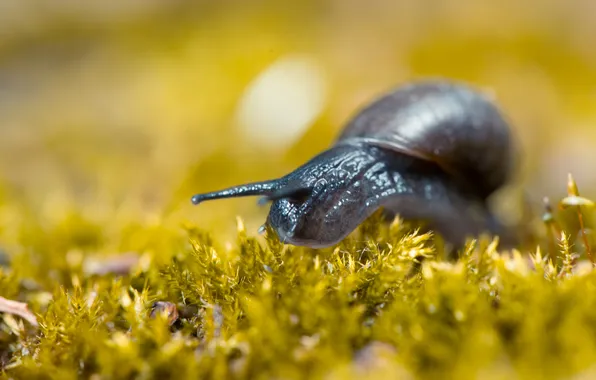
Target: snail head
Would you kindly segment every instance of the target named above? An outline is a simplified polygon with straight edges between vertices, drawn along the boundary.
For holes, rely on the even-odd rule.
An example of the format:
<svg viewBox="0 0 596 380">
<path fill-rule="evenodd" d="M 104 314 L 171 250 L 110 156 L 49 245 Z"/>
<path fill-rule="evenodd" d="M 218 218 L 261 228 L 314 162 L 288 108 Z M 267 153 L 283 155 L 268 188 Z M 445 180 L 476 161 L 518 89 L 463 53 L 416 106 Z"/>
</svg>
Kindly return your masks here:
<svg viewBox="0 0 596 380">
<path fill-rule="evenodd" d="M 331 246 L 342 240 L 373 212 L 366 187 L 361 180 L 365 173 L 378 167 L 378 158 L 364 150 L 355 150 L 348 147 L 336 147 L 323 152 L 287 175 L 277 179 L 240 185 L 214 192 L 194 195 L 191 200 L 195 204 L 216 199 L 246 196 L 260 196 L 260 204 L 272 202 L 266 223 L 275 231 L 280 241 L 288 244 L 318 248 Z"/>
</svg>

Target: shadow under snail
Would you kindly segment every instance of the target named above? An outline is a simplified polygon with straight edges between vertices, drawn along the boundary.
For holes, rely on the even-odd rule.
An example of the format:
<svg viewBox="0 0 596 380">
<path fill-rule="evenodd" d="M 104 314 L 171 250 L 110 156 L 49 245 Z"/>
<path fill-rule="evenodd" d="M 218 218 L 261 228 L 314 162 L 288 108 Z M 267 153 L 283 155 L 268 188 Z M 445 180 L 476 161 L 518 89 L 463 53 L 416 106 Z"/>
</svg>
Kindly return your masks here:
<svg viewBox="0 0 596 380">
<path fill-rule="evenodd" d="M 422 221 L 428 230 L 434 231 L 455 248 L 461 247 L 467 238 L 487 233 L 500 236 L 502 244 L 514 244 L 515 239 L 493 213 L 488 204 L 489 197 L 510 179 L 516 158 L 512 135 L 508 122 L 488 97 L 466 85 L 445 80 L 429 80 L 406 84 L 378 98 L 359 111 L 347 124 L 333 145 L 290 173 L 278 179 L 240 185 L 214 192 L 194 195 L 191 200 L 194 204 L 213 199 L 246 196 L 263 196 L 262 200 L 272 202 L 266 222 L 284 243 L 315 248 L 329 247 L 343 240 L 365 220 L 381 207 L 389 217 L 399 215 L 403 220 Z"/>
</svg>

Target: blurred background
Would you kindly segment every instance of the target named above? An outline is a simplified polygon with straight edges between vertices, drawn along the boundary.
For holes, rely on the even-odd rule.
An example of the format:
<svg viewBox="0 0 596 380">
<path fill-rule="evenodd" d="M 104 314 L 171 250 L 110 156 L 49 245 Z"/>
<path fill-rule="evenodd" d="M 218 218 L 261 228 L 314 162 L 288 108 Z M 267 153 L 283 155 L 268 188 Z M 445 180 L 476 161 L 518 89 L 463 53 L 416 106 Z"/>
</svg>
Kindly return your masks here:
<svg viewBox="0 0 596 380">
<path fill-rule="evenodd" d="M 558 199 L 565 195 L 567 172 L 573 173 L 584 196 L 596 196 L 596 172 L 591 164 L 596 161 L 596 2 L 589 0 L 543 0 L 498 2 L 413 0 L 234 1 L 134 0 L 83 2 L 72 0 L 4 0 L 0 2 L 0 235 L 5 246 L 25 240 L 27 233 L 65 228 L 65 220 L 88 223 L 90 234 L 114 243 L 113 249 L 138 248 L 142 243 L 122 242 L 130 226 L 168 226 L 175 228 L 188 221 L 223 237 L 235 231 L 235 215 L 244 218 L 249 232 L 255 234 L 268 210 L 257 206 L 255 198 L 232 199 L 192 206 L 189 198 L 195 193 L 284 175 L 330 145 L 347 120 L 363 105 L 385 91 L 420 77 L 445 77 L 467 81 L 492 93 L 512 122 L 524 153 L 518 175 L 499 205 L 506 217 L 515 220 L 521 212 L 520 193 L 525 192 L 538 213 L 545 195 Z"/>
</svg>

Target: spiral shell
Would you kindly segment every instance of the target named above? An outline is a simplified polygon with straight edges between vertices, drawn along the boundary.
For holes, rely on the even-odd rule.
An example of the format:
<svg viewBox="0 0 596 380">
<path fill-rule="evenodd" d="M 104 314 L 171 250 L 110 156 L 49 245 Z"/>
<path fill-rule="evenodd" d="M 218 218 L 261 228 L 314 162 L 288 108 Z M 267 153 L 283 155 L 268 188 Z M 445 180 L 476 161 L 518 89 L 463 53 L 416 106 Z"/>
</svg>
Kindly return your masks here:
<svg viewBox="0 0 596 380">
<path fill-rule="evenodd" d="M 486 198 L 508 181 L 512 173 L 516 154 L 509 123 L 489 98 L 480 92 L 460 83 L 444 81 L 427 81 L 410 84 L 397 89 L 377 99 L 364 108 L 349 121 L 335 144 L 372 144 L 435 163 L 468 188 L 473 188 L 476 194 L 482 198 Z"/>
</svg>

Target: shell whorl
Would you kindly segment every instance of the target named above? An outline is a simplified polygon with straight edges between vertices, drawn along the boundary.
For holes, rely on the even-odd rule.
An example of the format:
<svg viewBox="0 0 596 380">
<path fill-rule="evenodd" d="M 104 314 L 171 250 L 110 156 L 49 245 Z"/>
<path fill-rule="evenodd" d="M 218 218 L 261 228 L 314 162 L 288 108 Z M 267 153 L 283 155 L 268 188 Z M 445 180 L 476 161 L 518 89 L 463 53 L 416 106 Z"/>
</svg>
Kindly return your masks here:
<svg viewBox="0 0 596 380">
<path fill-rule="evenodd" d="M 335 144 L 367 143 L 379 146 L 436 163 L 452 176 L 462 181 L 484 200 L 508 181 L 512 173 L 515 160 L 515 153 L 509 124 L 498 108 L 481 92 L 461 83 L 444 81 L 425 81 L 410 84 L 399 88 L 377 99 L 360 110 L 348 123 Z"/>
</svg>

